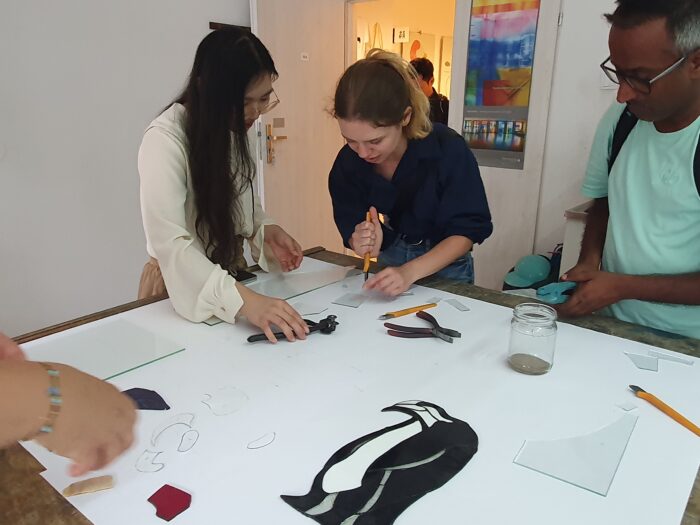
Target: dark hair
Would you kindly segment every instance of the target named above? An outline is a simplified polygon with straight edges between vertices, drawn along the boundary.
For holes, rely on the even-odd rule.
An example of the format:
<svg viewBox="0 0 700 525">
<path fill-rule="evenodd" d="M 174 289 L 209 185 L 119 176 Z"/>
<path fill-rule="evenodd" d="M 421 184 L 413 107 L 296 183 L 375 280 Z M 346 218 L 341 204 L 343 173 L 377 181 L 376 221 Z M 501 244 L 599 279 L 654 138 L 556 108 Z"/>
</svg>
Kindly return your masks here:
<svg viewBox="0 0 700 525">
<path fill-rule="evenodd" d="M 361 120 L 369 122 L 378 127 L 397 125 L 401 123 L 408 107 L 412 108 L 412 117 L 403 132 L 408 139 L 423 138 L 429 134 L 432 128 L 429 118 L 430 105 L 427 98 L 419 87 L 415 70 L 404 60 L 394 53 L 372 48 L 365 59 L 357 61 L 346 70 L 339 80 L 334 97 L 334 106 L 331 112 L 334 117 L 346 120 Z"/>
<path fill-rule="evenodd" d="M 625 29 L 634 28 L 654 20 L 661 19 L 666 19 L 667 29 L 672 37 L 679 52 L 685 55 L 700 48 L 700 0 L 616 0 L 617 7 L 613 13 L 604 15 L 613 26 Z"/>
<path fill-rule="evenodd" d="M 188 143 L 188 158 L 197 213 L 195 227 L 210 260 L 229 270 L 241 249 L 234 239 L 238 231 L 236 223 L 241 221 L 237 203 L 240 195 L 252 182 L 255 170 L 247 139 L 244 112 L 244 95 L 249 84 L 264 74 L 270 74 L 274 80 L 278 75 L 269 52 L 255 35 L 242 28 L 227 28 L 211 32 L 199 44 L 187 85 L 175 101 L 186 106 L 186 120 L 185 131 Z"/>
<path fill-rule="evenodd" d="M 425 82 L 434 77 L 434 67 L 432 63 L 429 59 L 425 58 L 417 58 L 410 61 L 410 63 Z"/>
</svg>

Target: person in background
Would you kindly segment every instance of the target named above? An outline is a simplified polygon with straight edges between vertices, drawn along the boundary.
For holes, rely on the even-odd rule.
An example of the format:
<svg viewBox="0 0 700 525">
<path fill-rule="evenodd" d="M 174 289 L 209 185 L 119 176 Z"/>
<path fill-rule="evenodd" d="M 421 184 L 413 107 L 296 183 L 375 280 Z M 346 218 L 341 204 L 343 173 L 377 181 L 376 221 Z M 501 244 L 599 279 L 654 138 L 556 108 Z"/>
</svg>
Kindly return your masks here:
<svg viewBox="0 0 700 525">
<path fill-rule="evenodd" d="M 447 125 L 448 123 L 449 105 L 449 101 L 447 97 L 437 92 L 434 87 L 434 67 L 431 61 L 426 58 L 416 58 L 410 62 L 418 74 L 418 80 L 420 88 L 427 97 L 430 103 L 430 121 Z"/>
<path fill-rule="evenodd" d="M 612 81 L 618 83 L 617 101 L 604 116 L 597 129 L 583 186 L 583 194 L 595 201 L 589 212 L 578 263 L 562 279 L 579 283 L 576 290 L 559 309 L 561 316 L 572 317 L 601 311 L 619 319 L 700 339 L 700 160 L 698 144 L 700 133 L 700 2 L 693 0 L 618 0 L 616 11 L 606 16 L 612 26 L 609 35 L 610 56 L 601 66 Z"/>
<path fill-rule="evenodd" d="M 199 45 L 188 82 L 181 95 L 148 126 L 139 149 L 138 163 L 142 217 L 150 260 L 144 268 L 139 291 L 139 298 L 167 291 L 176 311 L 188 320 L 200 322 L 214 316 L 233 324 L 240 315 L 263 330 L 270 341 L 276 342 L 272 326 L 279 327 L 288 340 L 304 339 L 309 329 L 301 317 L 286 301 L 258 294 L 236 280 L 236 273 L 247 265 L 243 256 L 243 238 L 250 242 L 252 254 L 264 271 L 278 265 L 284 272 L 298 268 L 303 257 L 300 245 L 264 212 L 254 191 L 255 161 L 250 149 L 247 133 L 257 118 L 278 104 L 272 85 L 278 74 L 269 52 L 255 35 L 243 29 L 232 28 L 211 32 Z"/>
<path fill-rule="evenodd" d="M 69 473 L 74 476 L 80 476 L 89 471 L 103 468 L 131 446 L 133 439 L 133 429 L 136 419 L 136 409 L 130 398 L 117 390 L 114 386 L 68 366 L 54 363 L 40 363 L 27 361 L 20 347 L 11 339 L 0 332 L 0 448 L 4 448 L 19 440 L 33 440 L 55 453 L 73 460 Z"/>
<path fill-rule="evenodd" d="M 366 59 L 357 62 L 348 68 L 339 80 L 335 94 L 333 114 L 347 143 L 339 152 L 329 175 L 329 185 L 335 222 L 345 245 L 361 257 L 368 253 L 387 267 L 365 282 L 365 287 L 393 296 L 403 293 L 418 279 L 435 273 L 444 278 L 473 282 L 474 274 L 471 252 L 473 245 L 484 241 L 492 233 L 491 217 L 477 162 L 462 137 L 455 131 L 439 123 L 432 125 L 428 117 L 429 108 L 427 99 L 419 89 L 414 69 L 396 54 L 376 49 L 370 51 Z M 368 210 L 372 220 L 365 220 Z"/>
</svg>

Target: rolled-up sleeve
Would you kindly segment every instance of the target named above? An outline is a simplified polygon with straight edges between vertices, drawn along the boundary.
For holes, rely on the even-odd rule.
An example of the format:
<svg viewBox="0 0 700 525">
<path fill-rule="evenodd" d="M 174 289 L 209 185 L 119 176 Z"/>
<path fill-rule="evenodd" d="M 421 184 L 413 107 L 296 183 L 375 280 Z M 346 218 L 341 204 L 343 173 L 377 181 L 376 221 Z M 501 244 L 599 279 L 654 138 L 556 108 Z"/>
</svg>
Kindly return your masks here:
<svg viewBox="0 0 700 525">
<path fill-rule="evenodd" d="M 235 286 L 235 280 L 217 264 L 212 263 L 206 256 L 195 232 L 187 231 L 185 204 L 187 189 L 187 158 L 182 144 L 168 132 L 157 127 L 151 127 L 145 134 L 138 155 L 138 167 L 140 178 L 140 195 L 142 215 L 145 233 L 153 256 L 157 259 L 173 306 L 180 315 L 193 322 L 200 322 L 214 315 L 232 324 L 243 302 Z"/>
<path fill-rule="evenodd" d="M 473 154 L 461 137 L 455 134 L 445 149 L 440 168 L 441 197 L 437 210 L 437 216 L 436 225 L 439 231 L 437 236 L 444 238 L 455 235 L 467 237 L 474 243 L 481 243 L 490 236 L 493 230 L 492 220 L 484 187 L 477 162 Z"/>
</svg>

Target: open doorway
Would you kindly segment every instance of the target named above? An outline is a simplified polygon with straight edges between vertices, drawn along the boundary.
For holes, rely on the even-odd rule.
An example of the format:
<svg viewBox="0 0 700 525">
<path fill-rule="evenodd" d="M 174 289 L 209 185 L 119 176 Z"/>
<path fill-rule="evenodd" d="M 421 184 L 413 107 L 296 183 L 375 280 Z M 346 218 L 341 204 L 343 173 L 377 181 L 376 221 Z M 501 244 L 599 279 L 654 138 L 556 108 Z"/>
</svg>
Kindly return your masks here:
<svg viewBox="0 0 700 525">
<path fill-rule="evenodd" d="M 453 34 L 455 11 L 455 0 L 432 0 L 428 3 L 424 0 L 359 0 L 350 3 L 348 30 L 348 62 L 351 63 L 364 57 L 369 49 L 376 47 L 399 54 L 409 61 L 415 58 L 428 58 L 434 67 L 434 89 L 449 99 L 452 62 Z"/>
</svg>

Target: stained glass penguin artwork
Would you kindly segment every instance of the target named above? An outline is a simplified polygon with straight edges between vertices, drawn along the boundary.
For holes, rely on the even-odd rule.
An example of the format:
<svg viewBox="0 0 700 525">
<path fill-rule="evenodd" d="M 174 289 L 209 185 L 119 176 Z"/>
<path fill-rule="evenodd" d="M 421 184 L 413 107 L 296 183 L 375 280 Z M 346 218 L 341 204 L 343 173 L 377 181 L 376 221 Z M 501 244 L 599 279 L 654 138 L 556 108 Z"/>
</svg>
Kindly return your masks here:
<svg viewBox="0 0 700 525">
<path fill-rule="evenodd" d="M 332 455 L 315 478 L 309 492 L 302 496 L 282 495 L 282 499 L 301 513 L 323 525 L 390 525 L 408 507 L 426 494 L 439 488 L 457 474 L 470 460 L 478 449 L 478 436 L 466 422 L 451 417 L 441 406 L 426 401 L 404 401 L 383 409 L 382 411 L 397 411 L 409 415 L 408 420 L 361 437 L 344 446 Z"/>
</svg>

